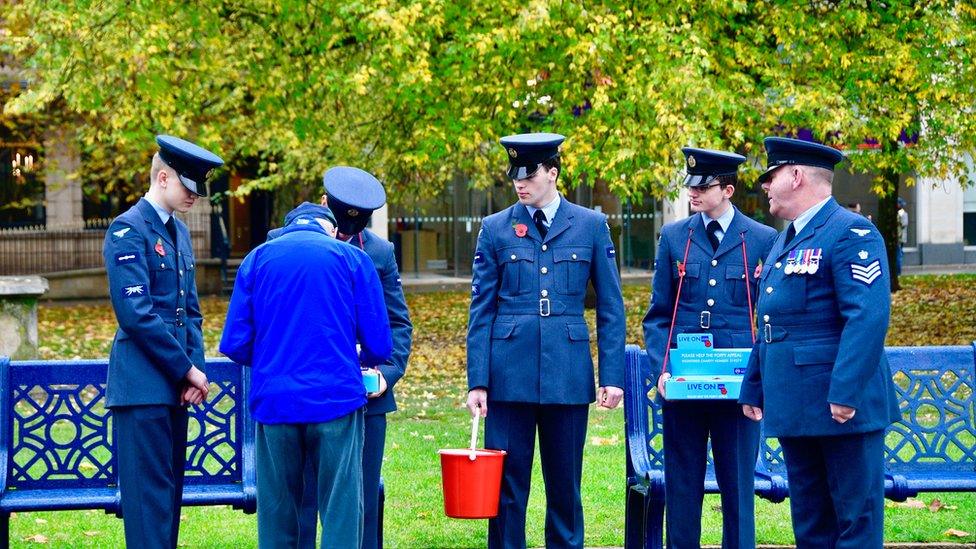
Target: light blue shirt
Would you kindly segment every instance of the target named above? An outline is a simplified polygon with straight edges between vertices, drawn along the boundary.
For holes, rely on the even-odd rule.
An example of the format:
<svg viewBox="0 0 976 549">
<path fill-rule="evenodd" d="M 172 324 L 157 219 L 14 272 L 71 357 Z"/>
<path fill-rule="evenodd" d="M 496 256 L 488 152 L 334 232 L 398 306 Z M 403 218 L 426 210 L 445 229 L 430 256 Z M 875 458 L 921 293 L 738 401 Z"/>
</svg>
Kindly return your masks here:
<svg viewBox="0 0 976 549">
<path fill-rule="evenodd" d="M 162 207 L 147 197 L 144 197 L 146 201 L 150 204 L 159 216 L 161 221 L 165 225 L 173 215 L 169 212 L 168 212 Z"/>
<path fill-rule="evenodd" d="M 723 239 L 734 217 L 735 210 L 730 204 L 725 213 L 715 220 L 719 222 L 721 229 L 715 233 L 716 237 L 720 243 Z M 712 219 L 703 212 L 701 213 L 703 224 L 704 222 L 706 228 Z"/>
<path fill-rule="evenodd" d="M 799 234 L 801 231 L 809 222 L 827 203 L 832 197 L 828 196 L 828 197 L 799 215 L 792 223 L 796 234 Z"/>
<path fill-rule="evenodd" d="M 558 193 L 553 201 L 541 208 L 547 218 L 544 224 L 546 227 L 550 227 L 560 204 L 561 197 Z M 540 209 L 527 205 L 526 207 L 530 216 L 534 219 L 535 210 L 536 211 Z"/>
</svg>

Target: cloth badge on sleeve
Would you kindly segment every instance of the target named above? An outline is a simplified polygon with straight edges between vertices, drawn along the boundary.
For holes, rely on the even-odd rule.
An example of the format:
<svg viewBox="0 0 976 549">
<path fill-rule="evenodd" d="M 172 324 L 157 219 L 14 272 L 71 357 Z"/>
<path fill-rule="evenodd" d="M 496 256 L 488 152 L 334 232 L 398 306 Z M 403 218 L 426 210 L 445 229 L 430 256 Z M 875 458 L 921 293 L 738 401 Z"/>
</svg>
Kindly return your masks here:
<svg viewBox="0 0 976 549">
<path fill-rule="evenodd" d="M 478 284 L 472 284 L 471 289 L 471 295 L 476 296 L 480 294 L 480 289 Z"/>
<path fill-rule="evenodd" d="M 145 294 L 145 285 L 135 285 L 133 286 L 128 286 L 123 288 L 123 297 L 128 298 L 141 296 Z"/>
<path fill-rule="evenodd" d="M 131 230 L 131 227 L 126 227 L 112 233 L 115 237 L 120 238 L 124 237 L 126 233 L 130 230 Z"/>
<path fill-rule="evenodd" d="M 851 231 L 859 236 L 863 237 L 864 236 L 871 232 L 871 230 L 869 229 L 856 229 L 852 228 Z"/>
<path fill-rule="evenodd" d="M 484 257 L 482 253 L 480 252 L 476 252 L 474 256 L 473 264 L 480 264 L 484 262 Z"/>
<path fill-rule="evenodd" d="M 862 265 L 854 263 L 850 264 L 852 278 L 869 286 L 881 275 L 880 260 L 876 260 L 867 265 Z"/>
<path fill-rule="evenodd" d="M 606 253 L 608 258 L 614 258 L 615 256 L 615 248 L 612 246 L 608 246 L 606 249 Z"/>
<path fill-rule="evenodd" d="M 139 258 L 139 253 L 134 251 L 133 252 L 129 252 L 116 256 L 116 265 L 120 265 L 137 262 Z"/>
</svg>

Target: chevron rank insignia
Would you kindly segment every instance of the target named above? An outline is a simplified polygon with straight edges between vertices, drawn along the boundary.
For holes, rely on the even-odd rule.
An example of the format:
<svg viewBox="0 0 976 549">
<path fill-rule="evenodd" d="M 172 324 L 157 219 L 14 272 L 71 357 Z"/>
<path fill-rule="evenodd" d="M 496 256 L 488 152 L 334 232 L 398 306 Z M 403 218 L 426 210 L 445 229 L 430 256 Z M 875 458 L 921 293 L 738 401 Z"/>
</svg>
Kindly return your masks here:
<svg viewBox="0 0 976 549">
<path fill-rule="evenodd" d="M 127 232 L 132 228 L 130 227 L 126 227 L 112 233 L 115 237 L 120 238 L 124 237 Z"/>
<path fill-rule="evenodd" d="M 869 286 L 881 275 L 880 260 L 876 260 L 867 265 L 862 265 L 854 263 L 850 264 L 852 278 Z"/>
<path fill-rule="evenodd" d="M 851 231 L 859 236 L 863 237 L 864 236 L 871 232 L 871 230 L 869 229 L 856 229 L 852 228 Z"/>
</svg>

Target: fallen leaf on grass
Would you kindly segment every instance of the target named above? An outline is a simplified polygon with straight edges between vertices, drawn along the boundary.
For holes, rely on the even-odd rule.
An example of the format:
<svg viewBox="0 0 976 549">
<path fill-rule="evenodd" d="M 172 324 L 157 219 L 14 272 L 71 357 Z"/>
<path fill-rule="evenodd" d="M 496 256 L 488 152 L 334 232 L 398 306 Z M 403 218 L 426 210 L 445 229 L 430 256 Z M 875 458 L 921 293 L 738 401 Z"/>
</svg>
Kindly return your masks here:
<svg viewBox="0 0 976 549">
<path fill-rule="evenodd" d="M 950 536 L 963 538 L 971 535 L 971 533 L 956 529 L 951 528 L 942 533 L 945 536 Z"/>
<path fill-rule="evenodd" d="M 436 438 L 432 435 L 424 435 L 423 438 L 424 440 L 431 441 L 435 439 Z"/>
<path fill-rule="evenodd" d="M 44 544 L 48 543 L 48 538 L 41 534 L 34 534 L 34 535 L 23 538 L 23 541 L 35 543 Z"/>
<path fill-rule="evenodd" d="M 47 524 L 48 521 L 45 519 L 41 518 L 37 518 L 36 520 L 35 518 L 35 523 L 40 524 Z"/>
<path fill-rule="evenodd" d="M 591 445 L 596 446 L 614 446 L 619 444 L 619 438 L 616 434 L 608 438 L 595 436 L 591 437 Z"/>
<path fill-rule="evenodd" d="M 904 502 L 889 502 L 888 506 L 901 508 L 920 509 L 924 509 L 929 508 L 922 501 L 914 498 L 909 498 Z"/>
<path fill-rule="evenodd" d="M 95 537 L 101 534 L 100 533 L 99 531 L 86 531 L 82 533 L 88 537 Z"/>
</svg>

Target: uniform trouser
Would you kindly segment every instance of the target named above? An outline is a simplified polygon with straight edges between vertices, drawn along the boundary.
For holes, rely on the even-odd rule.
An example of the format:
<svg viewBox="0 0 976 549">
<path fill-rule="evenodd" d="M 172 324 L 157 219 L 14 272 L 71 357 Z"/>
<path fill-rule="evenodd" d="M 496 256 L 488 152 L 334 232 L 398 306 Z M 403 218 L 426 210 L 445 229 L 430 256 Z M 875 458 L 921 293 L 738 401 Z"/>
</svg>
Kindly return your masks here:
<svg viewBox="0 0 976 549">
<path fill-rule="evenodd" d="M 364 512 L 362 549 L 375 549 L 381 547 L 379 536 L 380 529 L 379 518 L 379 483 L 384 452 L 387 421 L 386 414 L 365 415 L 365 435 L 363 449 L 363 490 Z M 300 518 L 300 538 L 299 547 L 303 549 L 314 549 L 317 524 L 316 488 L 313 482 L 306 482 Z M 315 473 L 310 460 L 306 459 L 305 479 L 315 479 Z"/>
<path fill-rule="evenodd" d="M 160 405 L 113 407 L 112 412 L 118 439 L 118 468 L 126 546 L 134 548 L 176 548 L 178 539 L 187 439 L 188 415 L 186 407 Z"/>
<path fill-rule="evenodd" d="M 723 526 L 721 543 L 724 548 L 751 548 L 755 546 L 754 498 L 754 475 L 759 439 L 759 423 L 746 418 L 737 401 L 699 401 L 666 401 L 663 406 L 663 421 L 666 504 L 667 518 L 666 526 L 668 547 L 680 549 L 700 547 L 702 509 L 707 458 L 707 442 L 711 436 L 715 475 L 721 493 Z"/>
<path fill-rule="evenodd" d="M 526 548 L 525 521 L 537 427 L 541 462 L 546 494 L 545 538 L 547 548 L 583 548 L 584 534 L 582 505 L 580 492 L 583 451 L 587 426 L 588 405 L 545 405 L 499 402 L 489 402 L 485 428 L 485 448 L 504 450 L 508 453 L 505 457 L 498 516 L 489 520 L 488 547 L 494 549 Z"/>
<path fill-rule="evenodd" d="M 788 472 L 791 512 L 797 548 L 825 548 L 880 549 L 883 545 L 884 493 L 884 431 L 873 431 L 868 433 L 838 436 L 808 437 L 780 437 Z"/>
<path fill-rule="evenodd" d="M 258 513 L 258 546 L 266 548 L 293 548 L 299 545 L 299 516 L 305 482 L 316 483 L 319 515 L 323 530 L 321 548 L 359 549 L 362 537 L 362 452 L 364 423 L 364 410 L 360 409 L 332 421 L 306 424 L 256 424 L 257 507 Z M 312 460 L 316 474 L 314 479 L 303 478 L 306 456 Z"/>
</svg>

